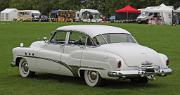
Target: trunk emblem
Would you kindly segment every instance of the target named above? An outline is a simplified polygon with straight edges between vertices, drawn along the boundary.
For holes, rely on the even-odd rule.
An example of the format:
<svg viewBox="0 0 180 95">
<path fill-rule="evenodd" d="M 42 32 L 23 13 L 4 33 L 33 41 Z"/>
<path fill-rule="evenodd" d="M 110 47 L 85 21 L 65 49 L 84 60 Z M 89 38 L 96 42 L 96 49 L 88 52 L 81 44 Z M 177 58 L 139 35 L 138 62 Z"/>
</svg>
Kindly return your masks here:
<svg viewBox="0 0 180 95">
<path fill-rule="evenodd" d="M 143 52 L 140 54 L 148 54 L 144 52 Z"/>
</svg>

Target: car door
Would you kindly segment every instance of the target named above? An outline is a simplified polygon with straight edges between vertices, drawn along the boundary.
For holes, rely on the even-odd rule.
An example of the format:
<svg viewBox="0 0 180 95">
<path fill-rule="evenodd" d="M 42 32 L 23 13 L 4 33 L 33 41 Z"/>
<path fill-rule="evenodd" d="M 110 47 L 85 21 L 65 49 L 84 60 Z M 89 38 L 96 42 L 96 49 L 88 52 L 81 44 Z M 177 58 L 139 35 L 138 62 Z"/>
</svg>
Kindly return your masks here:
<svg viewBox="0 0 180 95">
<path fill-rule="evenodd" d="M 104 68 L 108 68 L 110 67 L 109 64 L 108 56 L 106 52 L 99 49 L 98 48 L 97 44 L 95 44 L 94 40 L 89 37 L 88 36 L 86 43 L 86 47 L 83 51 L 81 59 L 81 67 L 85 69 L 93 69 L 104 70 Z"/>
<path fill-rule="evenodd" d="M 69 68 L 68 68 L 72 75 L 72 76 L 76 76 L 78 73 L 78 68 L 81 66 L 80 62 L 81 64 L 81 57 L 83 56 L 81 56 L 84 49 L 85 49 L 85 45 L 87 36 L 85 34 L 74 31 L 70 31 L 72 32 L 68 32 L 69 37 L 68 42 L 69 43 L 64 46 L 64 52 L 61 59 L 62 61 L 63 62 L 69 66 Z M 63 72 L 67 72 L 67 67 L 66 69 L 65 68 Z"/>
<path fill-rule="evenodd" d="M 36 70 L 34 71 L 44 72 L 46 73 L 61 74 L 61 64 L 62 66 L 61 57 L 64 50 L 64 46 L 66 43 L 66 36 L 67 32 L 58 31 L 56 32 L 55 32 L 51 39 L 44 45 L 44 47 L 38 51 L 38 57 L 36 62 L 37 62 L 34 67 L 37 67 L 35 68 Z"/>
</svg>

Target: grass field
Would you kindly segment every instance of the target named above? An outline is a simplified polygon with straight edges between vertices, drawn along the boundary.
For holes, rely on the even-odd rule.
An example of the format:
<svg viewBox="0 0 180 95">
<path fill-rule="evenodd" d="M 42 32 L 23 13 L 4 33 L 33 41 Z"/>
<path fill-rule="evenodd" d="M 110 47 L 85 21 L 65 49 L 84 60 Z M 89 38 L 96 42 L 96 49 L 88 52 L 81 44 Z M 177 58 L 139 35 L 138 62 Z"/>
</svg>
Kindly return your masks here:
<svg viewBox="0 0 180 95">
<path fill-rule="evenodd" d="M 27 47 L 34 41 L 45 36 L 49 36 L 50 32 L 54 30 L 60 26 L 74 24 L 85 24 L 83 23 L 28 23 L 4 22 L 0 22 L 0 95 L 179 95 L 180 91 L 180 32 L 180 26 L 173 27 L 171 26 L 153 26 L 149 25 L 127 24 L 106 24 L 114 26 L 121 27 L 131 32 L 138 42 L 143 45 L 147 46 L 167 55 L 170 59 L 171 65 L 172 70 L 173 68 L 173 74 L 166 77 L 158 78 L 154 81 L 150 81 L 149 84 L 144 86 L 131 84 L 130 82 L 124 81 L 106 81 L 105 83 L 106 85 L 102 87 L 96 87 L 94 88 L 86 86 L 84 82 L 80 79 L 76 78 L 59 76 L 55 75 L 47 74 L 42 74 L 38 75 L 33 78 L 21 78 L 18 73 L 18 69 L 16 68 L 10 67 L 10 63 L 12 59 L 12 48 L 18 46 L 22 41 Z"/>
</svg>

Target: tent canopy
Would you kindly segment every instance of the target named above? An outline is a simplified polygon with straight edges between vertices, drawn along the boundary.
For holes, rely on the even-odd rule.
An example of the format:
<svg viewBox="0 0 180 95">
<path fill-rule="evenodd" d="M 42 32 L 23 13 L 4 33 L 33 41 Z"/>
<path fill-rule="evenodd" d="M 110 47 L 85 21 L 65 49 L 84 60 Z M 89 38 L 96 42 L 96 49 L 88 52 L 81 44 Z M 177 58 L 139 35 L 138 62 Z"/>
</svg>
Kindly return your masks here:
<svg viewBox="0 0 180 95">
<path fill-rule="evenodd" d="M 164 4 L 161 4 L 160 6 L 155 9 L 155 11 L 160 12 L 164 11 L 165 12 L 172 12 L 173 10 L 173 8 L 169 7 Z"/>
<path fill-rule="evenodd" d="M 141 11 L 136 9 L 129 5 L 128 5 L 123 8 L 116 10 L 115 11 L 115 12 L 120 13 L 126 12 L 129 13 L 140 13 Z"/>
<path fill-rule="evenodd" d="M 0 12 L 3 13 L 8 13 L 13 12 L 17 12 L 18 10 L 14 8 L 8 8 Z"/>
<path fill-rule="evenodd" d="M 82 13 L 87 11 L 88 12 L 92 13 L 93 14 L 97 14 L 101 13 L 97 10 L 93 9 L 81 9 L 80 12 L 82 12 Z"/>
<path fill-rule="evenodd" d="M 172 12 L 173 11 L 173 7 L 169 6 L 164 5 L 166 4 L 161 4 L 160 6 L 148 7 L 143 11 L 154 12 Z"/>
<path fill-rule="evenodd" d="M 180 7 L 176 9 L 175 12 L 176 12 L 180 13 Z"/>
</svg>

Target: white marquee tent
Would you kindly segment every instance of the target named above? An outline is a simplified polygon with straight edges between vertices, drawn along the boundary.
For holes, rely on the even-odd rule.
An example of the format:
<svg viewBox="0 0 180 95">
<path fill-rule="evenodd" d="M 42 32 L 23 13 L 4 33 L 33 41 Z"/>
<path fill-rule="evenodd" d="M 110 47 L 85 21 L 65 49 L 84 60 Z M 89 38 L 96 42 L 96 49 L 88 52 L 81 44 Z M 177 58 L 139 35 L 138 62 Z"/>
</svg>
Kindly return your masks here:
<svg viewBox="0 0 180 95">
<path fill-rule="evenodd" d="M 156 12 L 160 13 L 160 15 L 163 19 L 164 23 L 170 25 L 172 24 L 172 13 L 174 10 L 175 9 L 171 6 L 167 6 L 164 4 L 159 5 L 161 6 L 147 7 L 144 11 L 152 12 Z"/>
<path fill-rule="evenodd" d="M 180 24 L 180 7 L 178 8 L 174 11 L 174 16 L 176 20 L 176 23 L 179 24 Z"/>
<path fill-rule="evenodd" d="M 173 16 L 172 15 L 174 10 L 172 10 L 174 9 L 163 4 L 161 4 L 160 7 L 155 10 L 156 11 L 158 11 L 162 13 L 162 17 L 163 17 L 165 25 L 166 24 L 170 24 L 168 25 L 172 24 L 172 22 Z"/>
<path fill-rule="evenodd" d="M 6 9 L 2 11 L 1 10 L 0 17 L 0 21 L 13 21 L 13 20 L 18 18 L 18 10 L 14 8 L 8 8 Z"/>
</svg>

